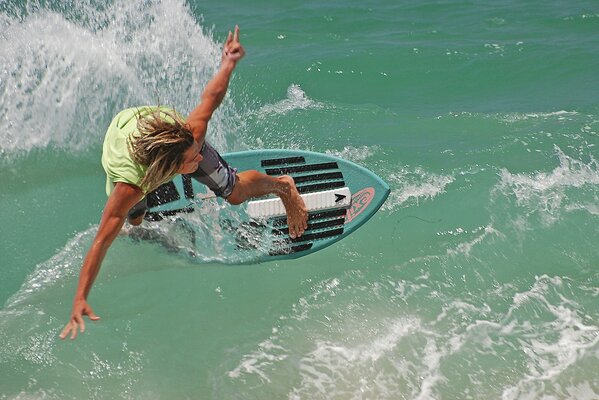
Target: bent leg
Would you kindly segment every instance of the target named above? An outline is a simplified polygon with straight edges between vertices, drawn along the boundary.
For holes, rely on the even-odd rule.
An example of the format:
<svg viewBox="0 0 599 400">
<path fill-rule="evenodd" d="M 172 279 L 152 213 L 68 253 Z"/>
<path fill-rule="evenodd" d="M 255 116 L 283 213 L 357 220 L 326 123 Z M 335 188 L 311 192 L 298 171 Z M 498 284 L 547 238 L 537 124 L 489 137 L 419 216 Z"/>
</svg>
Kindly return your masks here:
<svg viewBox="0 0 599 400">
<path fill-rule="evenodd" d="M 307 211 L 303 200 L 299 194 L 292 178 L 288 176 L 272 177 L 254 170 L 237 173 L 236 169 L 229 166 L 226 162 L 209 143 L 205 142 L 201 151 L 202 159 L 196 172 L 188 175 L 209 187 L 217 196 L 225 198 L 228 202 L 235 205 L 240 204 L 253 197 L 259 197 L 269 194 L 274 194 L 281 198 L 286 209 L 290 236 L 293 238 L 301 235 L 307 229 Z"/>
<path fill-rule="evenodd" d="M 302 235 L 307 228 L 307 218 L 308 214 L 303 200 L 299 194 L 293 180 L 290 176 L 273 177 L 254 170 L 250 170 L 237 173 L 237 180 L 230 195 L 225 199 L 230 203 L 235 205 L 240 204 L 251 198 L 263 196 L 269 194 L 274 194 L 281 198 L 286 210 L 290 236 L 294 238 Z"/>
<path fill-rule="evenodd" d="M 144 214 L 143 214 L 136 218 L 132 218 L 130 217 L 129 216 L 128 221 L 131 225 L 136 226 L 140 225 L 143 221 L 145 215 L 145 211 Z"/>
</svg>

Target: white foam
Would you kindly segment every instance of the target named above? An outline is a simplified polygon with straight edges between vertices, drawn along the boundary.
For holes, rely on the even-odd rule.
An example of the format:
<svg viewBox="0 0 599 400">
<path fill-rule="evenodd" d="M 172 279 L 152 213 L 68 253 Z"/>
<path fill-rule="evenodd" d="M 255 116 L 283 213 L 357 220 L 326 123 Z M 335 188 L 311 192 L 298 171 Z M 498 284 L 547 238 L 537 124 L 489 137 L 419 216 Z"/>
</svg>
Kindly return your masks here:
<svg viewBox="0 0 599 400">
<path fill-rule="evenodd" d="M 495 236 L 504 237 L 504 235 L 500 232 L 495 229 L 490 225 L 484 227 L 484 228 L 480 234 L 469 241 L 461 243 L 455 248 L 451 249 L 447 249 L 447 255 L 453 257 L 458 255 L 462 255 L 469 256 L 472 249 L 477 245 L 484 241 L 487 237 L 491 235 Z"/>
<path fill-rule="evenodd" d="M 592 191 L 596 190 L 599 180 L 599 163 L 591 156 L 590 161 L 586 163 L 566 155 L 557 145 L 555 150 L 560 165 L 550 172 L 537 172 L 530 174 L 513 174 L 505 169 L 500 170 L 500 181 L 494 190 L 499 191 L 502 195 L 515 196 L 517 206 L 526 208 L 530 212 L 539 212 L 543 222 L 548 225 L 554 222 L 559 218 L 563 203 L 567 200 L 567 189 L 588 187 Z"/>
<path fill-rule="evenodd" d="M 270 373 L 279 363 L 288 358 L 290 351 L 281 345 L 282 341 L 281 336 L 286 333 L 278 327 L 273 327 L 271 335 L 259 343 L 256 349 L 242 356 L 240 362 L 235 368 L 227 373 L 230 378 L 239 379 L 246 375 L 252 375 L 256 376 L 263 382 L 271 382 Z M 313 288 L 312 294 L 308 298 L 304 297 L 299 298 L 296 303 L 292 307 L 291 317 L 281 316 L 279 320 L 306 321 L 310 313 L 314 308 L 318 308 L 318 303 L 322 301 L 323 297 L 330 298 L 335 296 L 335 291 L 339 289 L 341 282 L 339 278 L 332 278 L 317 283 Z"/>
<path fill-rule="evenodd" d="M 527 113 L 521 114 L 516 113 L 501 115 L 500 118 L 503 122 L 512 123 L 534 119 L 535 120 L 551 120 L 555 119 L 560 120 L 570 120 L 574 117 L 579 115 L 579 112 L 574 111 L 558 110 L 560 111 L 548 112 Z"/>
<path fill-rule="evenodd" d="M 418 167 L 413 170 L 401 169 L 399 172 L 391 174 L 386 178 L 391 187 L 391 194 L 382 208 L 383 210 L 392 211 L 402 206 L 407 202 L 414 199 L 418 205 L 418 201 L 431 199 L 445 192 L 446 187 L 456 179 L 452 176 L 435 174 Z"/>
<path fill-rule="evenodd" d="M 274 104 L 268 104 L 261 107 L 257 112 L 257 116 L 260 118 L 265 118 L 272 115 L 285 114 L 295 110 L 314 109 L 324 108 L 324 105 L 309 98 L 298 84 L 291 84 L 287 90 L 287 98 Z"/>
<path fill-rule="evenodd" d="M 397 357 L 396 348 L 405 338 L 411 336 L 420 326 L 418 319 L 400 318 L 388 322 L 385 329 L 368 340 L 355 345 L 350 345 L 339 342 L 318 340 L 314 343 L 314 349 L 302 357 L 299 361 L 299 373 L 302 381 L 288 393 L 288 398 L 292 399 L 311 398 L 390 398 L 400 390 L 402 382 L 410 379 L 412 364 L 401 357 Z M 433 356 L 435 352 L 432 348 L 428 355 L 428 361 L 434 363 Z"/>
<path fill-rule="evenodd" d="M 489 54 L 498 54 L 502 56 L 504 55 L 505 51 L 505 46 L 504 44 L 490 43 L 485 43 L 484 46 L 487 49 L 489 49 Z"/>
<path fill-rule="evenodd" d="M 128 235 L 131 239 L 143 242 L 157 243 L 166 250 L 190 257 L 194 261 L 200 263 L 218 262 L 227 263 L 234 263 L 255 262 L 257 258 L 267 253 L 272 246 L 273 236 L 261 228 L 242 220 L 242 215 L 224 203 L 211 199 L 197 203 L 194 212 L 165 218 L 169 223 L 155 222 L 146 222 L 139 226 L 130 228 Z M 247 251 L 240 252 L 235 250 L 242 245 Z"/>
<path fill-rule="evenodd" d="M 546 394 L 559 392 L 559 386 L 552 385 L 548 387 L 544 384 L 559 379 L 568 369 L 587 356 L 593 357 L 599 344 L 599 326 L 587 323 L 593 319 L 586 319 L 579 313 L 580 305 L 567 297 L 570 282 L 558 276 L 541 275 L 537 277 L 529 290 L 514 295 L 512 305 L 506 317 L 506 322 L 518 318 L 520 309 L 530 307 L 543 315 L 535 324 L 516 324 L 521 349 L 526 358 L 528 370 L 515 384 L 505 388 L 502 395 L 503 399 L 538 398 Z M 573 386 L 568 391 L 590 394 L 582 387 Z"/>
<path fill-rule="evenodd" d="M 228 373 L 229 377 L 247 384 L 256 381 L 276 383 L 282 380 L 295 382 L 286 397 L 290 399 L 319 398 L 361 398 L 394 399 L 399 392 L 410 398 L 428 399 L 437 394 L 438 385 L 447 380 L 441 370 L 443 358 L 462 347 L 463 336 L 451 334 L 452 339 L 446 342 L 444 337 L 426 327 L 420 318 L 407 315 L 398 316 L 393 306 L 398 299 L 397 292 L 403 301 L 424 290 L 430 291 L 426 285 L 403 281 L 368 282 L 364 285 L 354 286 L 345 281 L 357 277 L 362 282 L 360 271 L 351 271 L 346 274 L 346 278 L 333 278 L 321 281 L 312 286 L 312 294 L 298 299 L 289 316 L 279 317 L 283 326 L 274 328 L 271 335 L 260 343 L 255 350 L 243 356 L 237 367 Z M 374 310 L 363 304 L 352 302 L 354 292 L 367 293 L 391 305 L 392 311 Z M 312 333 L 309 337 L 297 337 L 298 328 Z M 455 306 L 472 312 L 464 304 Z M 427 280 L 426 274 L 417 278 Z M 265 344 L 269 344 L 272 348 L 267 350 Z"/>
<path fill-rule="evenodd" d="M 32 11 L 21 20 L 4 18 L 0 22 L 0 112 L 0 154 L 12 154 L 52 146 L 78 150 L 100 142 L 113 115 L 122 108 L 159 102 L 176 107 L 183 114 L 195 105 L 206 81 L 211 77 L 219 61 L 219 46 L 209 35 L 202 32 L 191 12 L 183 2 L 172 0 L 160 0 L 149 2 L 120 0 L 99 11 L 88 4 L 72 3 L 76 15 L 78 6 L 87 17 L 81 21 L 43 9 Z M 225 99 L 224 109 L 216 113 L 211 124 L 211 141 L 220 147 L 223 143 L 227 110 L 233 107 L 230 100 Z"/>
<path fill-rule="evenodd" d="M 598 199 L 595 195 L 594 202 L 590 203 L 586 203 L 586 202 L 581 203 L 573 204 L 566 206 L 566 210 L 569 211 L 575 211 L 580 210 L 585 211 L 594 216 L 599 216 L 599 197 Z"/>
<path fill-rule="evenodd" d="M 365 160 L 371 157 L 380 150 L 378 146 L 361 146 L 360 147 L 346 146 L 341 150 L 327 150 L 325 153 L 337 156 L 337 157 L 354 162 L 360 162 Z"/>
<path fill-rule="evenodd" d="M 242 360 L 236 368 L 228 372 L 227 375 L 231 378 L 238 378 L 244 374 L 254 374 L 258 376 L 262 382 L 271 382 L 271 380 L 268 376 L 266 370 L 275 363 L 283 361 L 287 358 L 286 349 L 276 344 L 272 341 L 277 340 L 277 336 L 273 335 L 272 337 L 262 342 L 258 345 L 258 349 L 243 356 Z M 277 332 L 274 328 L 272 332 Z"/>
<path fill-rule="evenodd" d="M 585 13 L 582 14 L 573 16 L 568 16 L 563 18 L 563 20 L 567 20 L 584 19 L 599 18 L 599 14 Z"/>
</svg>

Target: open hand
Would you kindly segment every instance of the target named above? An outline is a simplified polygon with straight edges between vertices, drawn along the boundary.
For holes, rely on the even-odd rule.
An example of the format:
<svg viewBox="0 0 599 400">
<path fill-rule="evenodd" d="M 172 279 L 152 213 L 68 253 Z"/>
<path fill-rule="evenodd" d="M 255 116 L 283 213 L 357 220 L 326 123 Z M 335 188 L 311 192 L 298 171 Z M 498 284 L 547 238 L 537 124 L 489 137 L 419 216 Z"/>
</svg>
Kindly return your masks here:
<svg viewBox="0 0 599 400">
<path fill-rule="evenodd" d="M 82 334 L 85 330 L 85 323 L 83 317 L 86 314 L 92 321 L 96 321 L 101 318 L 95 315 L 88 303 L 82 299 L 74 302 L 73 308 L 70 320 L 65 326 L 63 330 L 59 336 L 61 339 L 65 339 L 71 333 L 71 339 L 75 339 L 78 332 L 78 328 Z"/>
<path fill-rule="evenodd" d="M 225 60 L 236 62 L 242 58 L 245 54 L 245 51 L 239 41 L 239 27 L 235 26 L 234 34 L 230 30 L 229 32 L 223 48 L 223 61 L 227 61 Z"/>
</svg>

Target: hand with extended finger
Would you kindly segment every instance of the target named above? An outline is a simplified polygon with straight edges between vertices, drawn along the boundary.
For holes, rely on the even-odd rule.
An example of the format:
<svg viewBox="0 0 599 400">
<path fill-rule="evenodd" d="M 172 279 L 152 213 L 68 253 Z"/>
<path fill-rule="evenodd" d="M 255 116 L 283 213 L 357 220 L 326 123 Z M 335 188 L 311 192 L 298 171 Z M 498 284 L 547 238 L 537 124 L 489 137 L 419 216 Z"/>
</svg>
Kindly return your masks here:
<svg viewBox="0 0 599 400">
<path fill-rule="evenodd" d="M 71 333 L 71 339 L 75 339 L 79 329 L 82 334 L 85 330 L 85 323 L 82 316 L 87 315 L 92 321 L 96 321 L 101 318 L 95 315 L 88 303 L 83 299 L 75 301 L 72 312 L 70 320 L 66 325 L 60 335 L 60 339 L 65 339 Z"/>
<path fill-rule="evenodd" d="M 223 54 L 222 58 L 223 62 L 226 61 L 231 61 L 235 63 L 241 59 L 245 55 L 245 51 L 243 47 L 239 41 L 239 28 L 240 27 L 236 26 L 233 34 L 230 30 L 224 45 L 223 50 Z"/>
</svg>

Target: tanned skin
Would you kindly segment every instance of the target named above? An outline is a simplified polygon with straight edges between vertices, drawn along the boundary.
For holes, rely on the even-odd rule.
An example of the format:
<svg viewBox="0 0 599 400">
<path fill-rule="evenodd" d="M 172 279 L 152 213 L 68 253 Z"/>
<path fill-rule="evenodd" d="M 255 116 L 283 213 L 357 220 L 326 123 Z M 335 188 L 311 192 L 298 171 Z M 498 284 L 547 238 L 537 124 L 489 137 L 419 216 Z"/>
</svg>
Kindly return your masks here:
<svg viewBox="0 0 599 400">
<path fill-rule="evenodd" d="M 106 253 L 123 226 L 130 209 L 144 197 L 143 191 L 137 186 L 122 182 L 117 182 L 105 205 L 96 235 L 83 263 L 69 321 L 60 334 L 61 339 L 69 337 L 74 340 L 79 332 L 85 332 L 84 315 L 94 322 L 100 319 L 93 311 L 87 301 L 88 296 Z M 236 26 L 234 32 L 229 32 L 223 48 L 222 61 L 220 68 L 206 86 L 202 94 L 200 103 L 192 110 L 186 122 L 196 141 L 185 151 L 183 161 L 178 170 L 182 174 L 195 172 L 202 158 L 200 152 L 207 130 L 209 120 L 226 95 L 231 75 L 239 60 L 245 55 L 245 51 L 239 40 L 239 27 Z M 238 172 L 236 183 L 232 192 L 226 200 L 232 204 L 239 204 L 251 198 L 274 194 L 280 197 L 286 209 L 290 234 L 292 238 L 301 236 L 307 227 L 307 211 L 305 205 L 296 188 L 292 178 L 288 176 L 272 177 L 253 170 Z M 140 225 L 143 220 L 143 215 L 133 220 L 128 221 L 133 225 Z"/>
</svg>

